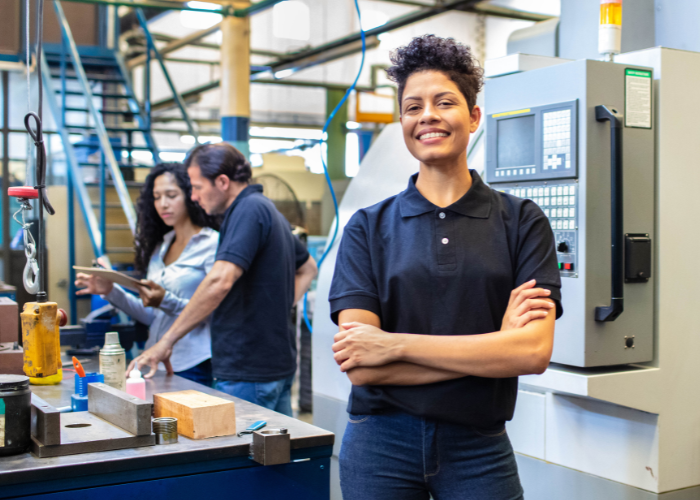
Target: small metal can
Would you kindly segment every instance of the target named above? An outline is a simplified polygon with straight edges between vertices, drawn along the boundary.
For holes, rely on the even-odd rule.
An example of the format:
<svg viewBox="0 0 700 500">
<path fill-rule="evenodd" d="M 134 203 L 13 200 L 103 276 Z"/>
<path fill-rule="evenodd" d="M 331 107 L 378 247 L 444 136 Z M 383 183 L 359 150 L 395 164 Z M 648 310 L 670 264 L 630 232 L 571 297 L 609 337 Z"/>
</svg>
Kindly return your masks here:
<svg viewBox="0 0 700 500">
<path fill-rule="evenodd" d="M 5 456 L 19 454 L 28 451 L 31 441 L 31 392 L 29 388 L 29 377 L 22 375 L 0 375 L 0 456 Z"/>
<path fill-rule="evenodd" d="M 173 444 L 178 442 L 177 419 L 172 417 L 159 417 L 152 420 L 153 431 L 156 436 L 156 444 Z"/>
</svg>

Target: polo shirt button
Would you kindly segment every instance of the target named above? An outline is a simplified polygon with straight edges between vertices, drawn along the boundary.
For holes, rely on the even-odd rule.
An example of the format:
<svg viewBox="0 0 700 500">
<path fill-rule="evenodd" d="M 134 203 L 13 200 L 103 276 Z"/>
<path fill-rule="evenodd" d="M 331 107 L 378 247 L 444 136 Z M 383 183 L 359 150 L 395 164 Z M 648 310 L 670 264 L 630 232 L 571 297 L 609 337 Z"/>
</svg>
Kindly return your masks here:
<svg viewBox="0 0 700 500">
<path fill-rule="evenodd" d="M 448 238 L 444 238 L 441 240 L 444 245 L 445 243 L 445 245 L 449 243 L 449 239 Z"/>
<path fill-rule="evenodd" d="M 441 219 L 445 219 L 446 216 L 444 212 L 440 212 L 439 214 L 439 218 Z"/>
</svg>

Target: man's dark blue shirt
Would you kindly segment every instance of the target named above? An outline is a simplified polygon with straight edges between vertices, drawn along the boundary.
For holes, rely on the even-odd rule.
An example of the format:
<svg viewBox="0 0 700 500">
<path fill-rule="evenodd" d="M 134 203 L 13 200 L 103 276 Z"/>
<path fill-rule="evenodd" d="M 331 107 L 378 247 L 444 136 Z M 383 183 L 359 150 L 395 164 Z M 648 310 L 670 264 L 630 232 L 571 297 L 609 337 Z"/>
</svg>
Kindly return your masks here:
<svg viewBox="0 0 700 500">
<path fill-rule="evenodd" d="M 279 380 L 294 374 L 296 367 L 296 338 L 290 315 L 294 300 L 295 271 L 308 260 L 309 254 L 304 246 L 292 233 L 288 222 L 271 201 L 262 195 L 262 185 L 250 185 L 243 190 L 225 212 L 216 259 L 233 263 L 243 269 L 243 273 L 213 314 L 211 329 L 213 375 L 218 379 L 237 381 L 264 382 Z"/>
<path fill-rule="evenodd" d="M 405 192 L 355 213 L 345 228 L 339 250 L 329 298 L 333 320 L 337 323 L 339 312 L 348 309 L 363 309 L 378 314 L 384 332 L 436 335 L 467 335 L 499 331 L 512 289 L 532 279 L 537 279 L 537 286 L 550 290 L 557 307 L 557 318 L 561 315 L 561 286 L 553 234 L 547 218 L 535 203 L 490 189 L 472 169 L 472 186 L 462 198 L 446 208 L 437 207 L 422 196 L 415 186 L 417 175 L 413 175 Z M 372 414 L 400 410 L 414 415 L 461 424 L 491 427 L 512 419 L 517 391 L 517 378 L 488 378 L 470 376 L 458 379 L 418 386 L 353 386 L 348 411 L 354 414 Z"/>
</svg>

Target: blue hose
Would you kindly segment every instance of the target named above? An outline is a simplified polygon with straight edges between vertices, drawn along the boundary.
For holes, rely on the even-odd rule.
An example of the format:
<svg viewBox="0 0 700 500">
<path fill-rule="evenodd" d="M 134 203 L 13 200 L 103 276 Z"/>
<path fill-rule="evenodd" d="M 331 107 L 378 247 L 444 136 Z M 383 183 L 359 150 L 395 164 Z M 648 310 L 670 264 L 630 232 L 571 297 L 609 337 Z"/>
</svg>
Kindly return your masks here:
<svg viewBox="0 0 700 500">
<path fill-rule="evenodd" d="M 365 32 L 362 26 L 361 14 L 359 6 L 358 0 L 354 0 L 355 6 L 359 21 L 362 45 L 362 55 L 361 64 L 355 79 L 351 86 L 347 90 L 344 96 L 338 104 L 330 114 L 324 125 L 322 132 L 322 138 L 319 144 L 322 163 L 325 177 L 331 193 L 335 212 L 335 221 L 333 234 L 317 264 L 319 269 L 330 251 L 337 237 L 339 225 L 339 212 L 337 199 L 329 174 L 324 154 L 324 150 L 323 146 L 326 140 L 327 129 L 339 110 L 346 102 L 350 94 L 354 91 L 362 72 L 364 66 L 366 50 Z M 306 325 L 310 332 L 313 332 L 307 313 L 308 296 L 308 292 L 304 294 L 303 313 L 303 317 Z"/>
</svg>

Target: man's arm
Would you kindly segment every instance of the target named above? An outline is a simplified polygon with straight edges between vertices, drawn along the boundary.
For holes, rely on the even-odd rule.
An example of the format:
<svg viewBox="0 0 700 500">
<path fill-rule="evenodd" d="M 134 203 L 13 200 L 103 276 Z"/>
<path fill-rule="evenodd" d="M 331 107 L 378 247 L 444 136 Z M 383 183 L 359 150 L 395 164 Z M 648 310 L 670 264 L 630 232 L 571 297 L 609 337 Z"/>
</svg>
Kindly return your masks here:
<svg viewBox="0 0 700 500">
<path fill-rule="evenodd" d="M 310 255 L 306 262 L 303 264 L 296 270 L 295 279 L 294 304 L 296 304 L 304 295 L 309 288 L 314 278 L 316 277 L 318 270 L 315 260 Z"/>
<path fill-rule="evenodd" d="M 140 367 L 148 364 L 152 369 L 144 378 L 151 378 L 156 372 L 158 363 L 162 361 L 165 365 L 169 375 L 173 373 L 169 358 L 175 343 L 208 317 L 221 303 L 233 286 L 236 281 L 244 273 L 242 268 L 230 262 L 218 260 L 200 284 L 188 304 L 170 328 L 157 343 L 132 361 L 126 372 L 131 371 L 134 366 Z"/>
<path fill-rule="evenodd" d="M 374 367 L 358 367 L 347 371 L 348 378 L 355 385 L 420 385 L 427 384 L 464 377 L 464 374 L 453 372 L 439 368 L 423 366 L 406 362 L 396 362 Z M 355 309 L 341 311 L 339 315 L 339 324 L 351 322 L 358 322 L 372 325 L 379 329 L 380 321 L 378 316 L 370 311 Z M 342 325 L 339 330 L 344 331 Z"/>
</svg>

